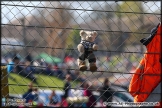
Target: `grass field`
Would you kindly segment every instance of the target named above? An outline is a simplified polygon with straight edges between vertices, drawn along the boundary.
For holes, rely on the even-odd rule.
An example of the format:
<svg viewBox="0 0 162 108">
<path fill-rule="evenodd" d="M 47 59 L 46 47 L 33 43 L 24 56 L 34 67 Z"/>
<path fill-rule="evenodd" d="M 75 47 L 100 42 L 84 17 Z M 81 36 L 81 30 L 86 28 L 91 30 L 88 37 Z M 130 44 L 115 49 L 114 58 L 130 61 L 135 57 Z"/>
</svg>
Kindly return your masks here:
<svg viewBox="0 0 162 108">
<path fill-rule="evenodd" d="M 64 81 L 58 78 L 53 76 L 42 75 L 38 74 L 40 75 L 36 75 L 38 84 L 35 84 L 34 82 L 34 86 L 38 87 L 40 89 L 57 89 L 61 90 L 63 89 L 58 87 L 63 87 L 64 85 Z M 9 85 L 9 93 L 12 94 L 22 94 L 26 92 L 28 88 L 27 84 L 28 84 L 32 81 L 28 79 L 17 74 L 11 73 L 10 75 L 16 79 L 16 81 L 14 81 L 9 78 L 8 77 L 9 81 L 8 79 L 9 83 L 8 81 Z M 70 83 L 72 84 L 72 87 L 74 87 L 79 83 L 75 81 Z M 43 87 L 44 86 L 46 87 Z"/>
</svg>

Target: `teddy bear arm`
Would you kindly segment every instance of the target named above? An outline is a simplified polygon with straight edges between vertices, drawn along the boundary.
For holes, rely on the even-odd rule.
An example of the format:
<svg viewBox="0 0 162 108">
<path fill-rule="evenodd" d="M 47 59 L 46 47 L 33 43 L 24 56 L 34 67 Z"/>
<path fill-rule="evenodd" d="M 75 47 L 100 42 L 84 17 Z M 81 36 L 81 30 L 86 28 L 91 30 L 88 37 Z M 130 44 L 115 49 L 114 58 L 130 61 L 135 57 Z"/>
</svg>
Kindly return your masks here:
<svg viewBox="0 0 162 108">
<path fill-rule="evenodd" d="M 98 50 L 98 45 L 96 44 L 93 45 L 93 50 Z"/>
<path fill-rule="evenodd" d="M 81 53 L 84 53 L 84 46 L 82 44 L 78 44 L 77 49 L 78 47 L 78 51 Z"/>
</svg>

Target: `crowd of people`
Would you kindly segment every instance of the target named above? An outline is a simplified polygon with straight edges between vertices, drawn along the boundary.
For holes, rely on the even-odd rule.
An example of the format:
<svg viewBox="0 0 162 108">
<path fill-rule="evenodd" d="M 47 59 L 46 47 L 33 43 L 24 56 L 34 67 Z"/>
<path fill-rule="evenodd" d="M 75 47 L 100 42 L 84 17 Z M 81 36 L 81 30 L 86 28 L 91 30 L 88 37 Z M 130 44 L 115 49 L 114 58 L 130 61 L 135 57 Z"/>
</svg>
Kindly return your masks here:
<svg viewBox="0 0 162 108">
<path fill-rule="evenodd" d="M 70 57 L 67 56 L 63 61 L 64 62 L 58 63 L 49 63 L 41 59 L 33 59 L 29 54 L 27 57 L 23 58 L 23 60 L 18 57 L 14 55 L 9 58 L 3 59 L 2 60 L 3 62 L 6 61 L 8 72 L 9 73 L 13 72 L 30 79 L 31 80 L 32 80 L 36 83 L 37 83 L 36 79 L 35 74 L 43 74 L 49 76 L 54 76 L 63 80 L 65 78 L 66 74 L 71 74 L 71 76 L 72 80 L 83 81 L 85 80 L 84 75 L 81 75 L 79 69 L 78 71 L 76 67 L 77 63 L 77 60 L 72 57 L 71 58 L 73 58 L 73 60 L 69 60 Z M 119 58 L 116 57 L 116 56 L 112 56 L 105 59 L 105 57 L 98 58 L 97 62 L 98 70 L 103 71 L 107 70 L 111 71 L 115 71 L 115 69 L 119 69 L 123 71 L 120 72 L 124 72 L 130 70 L 132 69 L 130 68 L 137 66 L 138 62 L 133 60 L 134 56 L 130 56 L 130 59 L 127 59 L 122 56 L 121 57 L 119 56 L 121 60 L 121 62 L 117 62 Z M 15 79 L 10 76 L 8 77 L 11 78 L 14 80 Z M 14 69 L 13 70 L 14 64 L 16 65 Z M 123 63 L 127 66 L 122 66 L 123 64 Z M 67 58 L 69 59 L 65 59 Z"/>
<path fill-rule="evenodd" d="M 34 75 L 34 71 L 35 71 L 33 67 L 31 65 L 31 60 L 27 57 L 24 63 L 25 64 L 20 64 L 20 58 L 16 56 L 15 55 L 13 59 L 9 58 L 7 60 L 7 64 L 8 62 L 7 66 L 7 70 L 9 78 L 13 79 L 12 80 L 17 80 L 14 78 L 11 77 L 13 76 L 10 76 L 11 71 L 12 72 L 18 74 L 31 80 L 36 83 L 37 83 L 36 78 Z"/>
<path fill-rule="evenodd" d="M 93 88 L 85 79 L 81 78 L 77 78 L 79 73 L 79 71 L 75 70 L 73 70 L 73 72 L 66 67 L 65 65 L 61 65 L 61 67 L 56 64 L 50 64 L 45 62 L 39 61 L 38 61 L 41 66 L 46 68 L 37 68 L 33 67 L 34 62 L 32 60 L 30 56 L 25 57 L 25 61 L 21 62 L 20 58 L 18 56 L 14 56 L 12 59 L 10 58 L 7 59 L 7 70 L 9 78 L 13 79 L 11 80 L 16 80 L 9 74 L 12 72 L 16 73 L 31 80 L 31 82 L 28 86 L 28 90 L 24 93 L 22 98 L 26 99 L 26 103 L 33 102 L 37 103 L 37 106 L 43 106 L 43 103 L 39 103 L 38 99 L 39 95 L 38 88 L 34 88 L 33 85 L 33 83 L 38 83 L 36 78 L 35 75 L 36 74 L 44 74 L 52 76 L 55 76 L 65 81 L 64 87 L 63 88 L 64 94 L 63 94 L 60 99 L 55 92 L 55 90 L 52 90 L 52 92 L 49 96 L 49 101 L 48 106 L 55 107 L 55 106 L 58 107 L 74 107 L 78 106 L 87 107 L 93 107 L 97 104 L 96 103 L 98 100 L 93 94 L 91 89 Z M 84 103 L 84 102 L 80 104 L 81 103 L 72 103 L 72 104 L 67 102 L 67 98 L 70 97 L 74 97 L 71 90 L 71 80 L 76 80 L 74 79 L 78 79 L 80 82 L 79 88 L 80 92 L 82 92 L 82 96 L 84 97 L 88 97 L 88 102 Z M 101 102 L 107 101 L 108 102 L 112 101 L 112 94 L 109 85 L 109 80 L 107 79 L 105 79 L 103 87 L 100 89 L 101 95 L 102 93 Z"/>
<path fill-rule="evenodd" d="M 37 81 L 35 76 L 34 75 L 35 69 L 31 66 L 31 62 L 27 57 L 26 59 L 23 65 L 23 63 L 20 64 L 20 58 L 16 56 L 12 59 L 10 58 L 8 59 L 7 70 L 9 78 L 13 79 L 11 80 L 16 80 L 16 79 L 11 77 L 10 74 L 12 72 L 18 74 L 31 80 L 35 83 L 37 84 Z"/>
<path fill-rule="evenodd" d="M 80 81 L 84 81 L 84 80 L 80 75 L 78 78 L 79 72 L 78 70 L 69 70 L 72 68 L 68 66 L 64 63 L 60 64 L 61 65 L 56 64 L 52 64 L 46 63 L 43 65 L 47 68 L 43 69 L 42 69 L 39 71 L 36 72 L 41 72 L 41 74 L 44 74 L 50 76 L 55 76 L 61 79 L 64 79 L 66 75 L 67 74 L 71 74 L 72 80 L 78 79 L 76 80 Z"/>
<path fill-rule="evenodd" d="M 83 79 L 82 76 L 79 76 L 79 71 L 77 70 L 70 70 L 71 67 L 68 66 L 64 63 L 56 64 L 58 63 L 53 64 L 45 62 L 46 61 L 37 60 L 33 60 L 31 56 L 29 55 L 25 58 L 26 59 L 22 61 L 17 55 L 13 55 L 12 57 L 9 57 L 5 59 L 3 57 L 3 59 L 7 65 L 7 70 L 9 78 L 12 78 L 10 79 L 15 80 L 10 74 L 11 72 L 12 74 L 12 72 L 20 75 L 24 77 L 28 78 L 33 81 L 33 82 L 37 84 L 37 80 L 35 76 L 35 74 L 42 74 L 50 76 L 54 76 L 63 80 L 65 78 L 66 74 L 71 74 L 72 81 L 73 80 L 77 79 L 75 80 L 80 81 L 84 81 L 84 77 Z M 36 66 L 35 63 L 39 64 L 39 66 Z"/>
<path fill-rule="evenodd" d="M 75 97 L 71 90 L 72 90 L 70 82 L 71 82 L 71 75 L 69 74 L 67 74 L 65 78 L 65 81 L 63 89 L 63 95 L 61 95 L 61 97 L 54 91 L 56 90 L 50 90 L 52 91 L 51 94 L 48 95 L 48 99 L 49 101 L 47 105 L 44 106 L 53 107 L 83 107 L 87 108 L 92 107 L 92 108 L 96 106 L 97 101 L 104 102 L 110 102 L 112 101 L 112 97 L 113 95 L 112 91 L 109 86 L 109 81 L 106 77 L 103 85 L 100 90 L 101 94 L 102 94 L 100 99 L 97 99 L 92 92 L 94 90 L 92 86 L 86 81 L 85 81 L 79 85 L 80 87 L 79 89 L 83 97 L 88 97 L 88 101 L 86 102 L 72 103 L 68 103 L 67 98 L 70 97 Z M 39 101 L 39 93 L 38 88 L 34 87 L 32 82 L 28 84 L 28 90 L 23 94 L 22 98 L 25 99 L 26 99 L 26 103 L 32 103 L 34 106 L 34 103 L 36 103 L 35 106 L 41 107 L 45 104 Z M 111 106 L 102 106 L 108 108 Z M 75 96 L 78 98 L 80 97 Z"/>
</svg>

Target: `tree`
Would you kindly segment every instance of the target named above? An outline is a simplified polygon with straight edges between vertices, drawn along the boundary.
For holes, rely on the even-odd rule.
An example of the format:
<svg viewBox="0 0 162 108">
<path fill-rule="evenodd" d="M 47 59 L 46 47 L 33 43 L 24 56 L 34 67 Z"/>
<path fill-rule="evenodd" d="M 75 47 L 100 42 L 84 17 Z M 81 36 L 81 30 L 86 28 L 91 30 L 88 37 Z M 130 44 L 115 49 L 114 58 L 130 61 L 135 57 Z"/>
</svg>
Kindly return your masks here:
<svg viewBox="0 0 162 108">
<path fill-rule="evenodd" d="M 69 11 L 70 10 L 63 9 L 66 8 L 71 8 L 66 5 L 67 4 L 61 5 L 62 4 L 55 5 L 55 1 L 54 3 L 53 6 L 60 9 L 54 9 L 51 11 L 46 11 L 43 13 L 47 15 L 46 16 L 44 20 L 44 22 L 45 26 L 52 27 L 47 29 L 45 29 L 49 32 L 45 35 L 48 35 L 47 38 L 46 37 L 48 43 L 47 43 L 50 48 L 48 48 L 47 52 L 50 56 L 51 55 L 59 57 L 63 57 L 63 52 L 64 54 L 63 50 L 59 49 L 56 48 L 65 48 L 66 45 L 65 40 L 67 35 L 69 31 L 66 29 L 64 28 L 68 27 L 73 16 Z M 48 13 L 45 12 L 50 12 Z M 52 4 L 51 2 L 50 4 Z M 55 49 L 52 49 L 53 48 Z"/>
<path fill-rule="evenodd" d="M 129 27 L 130 31 L 135 32 L 135 31 L 142 32 L 143 30 L 142 26 L 145 24 L 143 24 L 144 18 L 144 14 L 138 14 L 134 13 L 135 12 L 140 13 L 138 12 L 143 13 L 144 11 L 142 2 L 124 1 L 126 2 L 123 2 L 119 5 L 117 7 L 117 11 L 119 11 L 120 12 L 119 13 L 117 13 L 116 13 L 118 17 L 118 24 L 119 28 L 122 28 L 121 23 L 121 18 L 127 17 L 129 19 L 127 23 L 128 26 L 129 24 Z M 133 44 L 137 42 L 133 41 L 138 39 L 136 38 L 140 37 L 135 34 L 132 34 L 130 38 L 128 40 L 130 44 L 134 43 Z M 124 41 L 125 40 L 122 35 L 119 36 L 121 36 L 119 40 L 122 41 Z M 125 13 L 124 12 L 131 12 L 133 13 Z M 143 51 L 143 48 L 140 49 Z M 121 12 L 123 12 L 124 13 L 122 13 L 120 13 Z M 125 21 L 124 23 L 126 23 Z"/>
<path fill-rule="evenodd" d="M 101 20 L 113 18 L 115 14 L 112 12 L 103 12 L 97 11 L 93 11 L 91 14 L 94 19 L 94 20 L 98 20 L 103 19 Z M 115 7 L 115 4 L 114 6 L 111 2 L 111 4 L 105 3 L 102 7 L 98 7 L 97 9 L 95 8 L 99 5 L 97 4 L 92 6 L 92 9 L 95 10 L 109 11 L 113 11 Z"/>
<path fill-rule="evenodd" d="M 66 48 L 69 49 L 77 49 L 77 45 L 80 43 L 81 39 L 79 32 L 81 31 L 77 30 L 78 27 L 77 26 L 73 28 L 75 29 L 73 30 L 71 30 L 66 40 L 66 45 L 67 43 Z M 74 57 L 78 55 L 77 51 L 73 50 L 66 50 L 66 55 L 74 54 L 73 55 Z"/>
<path fill-rule="evenodd" d="M 104 12 L 96 11 L 92 12 L 91 16 L 92 14 L 93 15 L 92 18 L 93 16 L 94 20 L 98 21 L 102 20 L 104 24 L 105 23 L 107 27 L 107 29 L 106 27 L 107 31 L 111 31 L 112 29 L 112 24 L 111 22 L 115 16 L 115 13 L 113 12 L 116 6 L 116 4 L 107 2 L 101 7 L 99 7 L 96 9 L 97 5 L 95 5 L 91 8 L 95 10 L 101 10 Z M 105 32 L 100 34 L 103 35 L 99 37 L 99 38 L 104 41 L 102 41 L 103 45 L 101 48 L 101 49 L 105 49 L 105 47 L 108 51 L 109 50 L 113 49 L 113 46 L 111 46 L 111 43 L 114 37 L 113 36 L 112 32 Z"/>
</svg>

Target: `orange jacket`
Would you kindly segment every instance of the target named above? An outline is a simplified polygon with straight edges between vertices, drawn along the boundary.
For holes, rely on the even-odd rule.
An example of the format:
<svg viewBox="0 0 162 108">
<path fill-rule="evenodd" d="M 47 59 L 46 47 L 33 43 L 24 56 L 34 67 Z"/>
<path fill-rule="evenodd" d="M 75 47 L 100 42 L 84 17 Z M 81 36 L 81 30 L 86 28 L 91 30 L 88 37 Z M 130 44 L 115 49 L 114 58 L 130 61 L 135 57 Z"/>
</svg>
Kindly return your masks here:
<svg viewBox="0 0 162 108">
<path fill-rule="evenodd" d="M 143 58 L 140 62 L 139 66 L 136 69 L 135 73 L 132 77 L 129 87 L 129 91 L 134 98 L 134 102 L 142 102 L 146 100 L 149 95 L 159 83 L 161 80 L 161 60 L 161 56 L 160 58 L 161 52 L 161 24 L 157 24 L 159 25 L 155 28 L 153 30 L 151 34 L 148 38 L 141 39 L 140 42 L 144 44 L 142 45 L 145 45 L 147 49 L 146 53 Z M 149 74 L 160 74 L 158 75 L 147 75 Z"/>
</svg>

